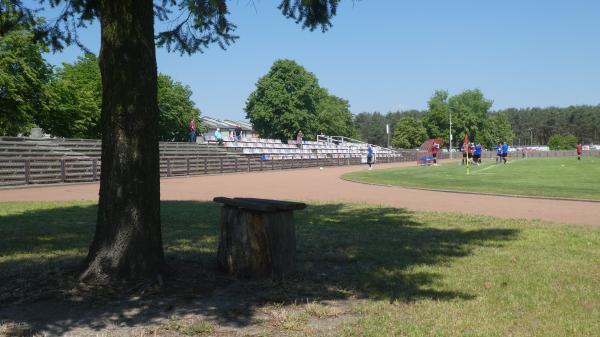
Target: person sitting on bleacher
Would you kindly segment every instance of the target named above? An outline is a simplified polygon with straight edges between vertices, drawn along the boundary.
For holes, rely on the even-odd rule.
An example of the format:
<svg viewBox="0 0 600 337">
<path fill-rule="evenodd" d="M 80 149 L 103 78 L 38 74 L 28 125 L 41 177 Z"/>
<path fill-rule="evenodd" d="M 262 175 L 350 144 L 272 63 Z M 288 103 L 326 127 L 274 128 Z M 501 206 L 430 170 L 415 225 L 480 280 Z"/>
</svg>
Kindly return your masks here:
<svg viewBox="0 0 600 337">
<path fill-rule="evenodd" d="M 220 131 L 220 127 L 219 129 L 218 127 L 214 133 L 215 138 L 218 144 L 219 145 L 223 145 L 223 141 L 222 136 Z"/>
</svg>

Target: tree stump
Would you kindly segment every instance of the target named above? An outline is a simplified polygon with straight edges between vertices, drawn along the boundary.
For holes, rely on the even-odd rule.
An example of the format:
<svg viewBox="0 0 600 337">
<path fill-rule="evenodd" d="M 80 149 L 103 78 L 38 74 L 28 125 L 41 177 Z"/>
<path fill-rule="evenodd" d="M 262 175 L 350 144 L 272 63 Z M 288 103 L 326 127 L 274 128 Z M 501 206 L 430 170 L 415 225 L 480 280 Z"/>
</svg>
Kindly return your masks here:
<svg viewBox="0 0 600 337">
<path fill-rule="evenodd" d="M 306 204 L 302 203 L 250 198 L 234 198 L 216 197 L 214 201 L 223 204 L 221 215 L 221 230 L 218 251 L 218 264 L 220 268 L 237 277 L 253 279 L 266 278 L 282 278 L 294 271 L 295 267 L 295 251 L 296 247 L 295 228 L 293 220 L 293 211 L 306 208 Z"/>
</svg>

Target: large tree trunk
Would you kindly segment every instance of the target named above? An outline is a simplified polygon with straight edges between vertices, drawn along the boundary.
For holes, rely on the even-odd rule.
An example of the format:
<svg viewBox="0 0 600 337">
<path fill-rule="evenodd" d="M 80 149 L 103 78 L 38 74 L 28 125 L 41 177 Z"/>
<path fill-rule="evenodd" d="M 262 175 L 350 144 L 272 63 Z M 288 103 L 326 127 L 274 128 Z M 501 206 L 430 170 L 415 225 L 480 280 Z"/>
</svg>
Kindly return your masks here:
<svg viewBox="0 0 600 337">
<path fill-rule="evenodd" d="M 103 91 L 101 123 L 102 129 L 102 159 L 99 204 L 95 236 L 86 259 L 82 279 L 109 283 L 148 278 L 159 274 L 164 266 L 161 232 L 158 132 L 157 81 L 153 21 L 153 0 L 102 0 L 100 7 L 101 39 L 100 63 Z"/>
</svg>

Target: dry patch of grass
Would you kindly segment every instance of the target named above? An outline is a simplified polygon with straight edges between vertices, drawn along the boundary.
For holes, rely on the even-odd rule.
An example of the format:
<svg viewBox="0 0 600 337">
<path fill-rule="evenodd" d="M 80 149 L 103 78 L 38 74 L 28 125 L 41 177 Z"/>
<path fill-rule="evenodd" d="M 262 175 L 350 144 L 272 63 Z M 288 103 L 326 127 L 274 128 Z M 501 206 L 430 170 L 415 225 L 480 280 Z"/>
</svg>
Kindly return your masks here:
<svg viewBox="0 0 600 337">
<path fill-rule="evenodd" d="M 344 312 L 341 308 L 334 306 L 330 304 L 325 304 L 316 302 L 312 302 L 304 305 L 304 311 L 312 317 L 320 319 L 326 319 L 332 317 L 336 317 Z"/>
<path fill-rule="evenodd" d="M 176 332 L 188 336 L 200 336 L 212 333 L 215 329 L 214 325 L 211 323 L 203 321 L 199 321 L 193 318 L 181 319 L 176 318 L 178 317 L 171 317 L 171 319 L 163 325 L 163 328 L 168 331 Z"/>
</svg>

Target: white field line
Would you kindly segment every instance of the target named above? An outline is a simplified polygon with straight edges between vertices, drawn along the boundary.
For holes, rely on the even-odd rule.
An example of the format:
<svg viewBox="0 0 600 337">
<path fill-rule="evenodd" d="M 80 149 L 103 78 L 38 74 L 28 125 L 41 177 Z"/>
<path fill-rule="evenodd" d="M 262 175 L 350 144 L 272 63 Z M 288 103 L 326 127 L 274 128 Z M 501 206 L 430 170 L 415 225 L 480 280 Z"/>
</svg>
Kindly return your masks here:
<svg viewBox="0 0 600 337">
<path fill-rule="evenodd" d="M 472 172 L 473 174 L 480 173 L 486 170 L 496 167 L 504 165 L 503 163 L 497 163 L 495 164 L 486 164 L 490 166 L 488 166 L 481 169 L 475 170 Z M 512 164 L 516 162 L 517 162 L 521 161 L 517 159 L 515 161 L 514 159 L 508 161 L 507 164 Z"/>
<path fill-rule="evenodd" d="M 496 167 L 500 165 L 504 165 L 502 164 L 491 164 L 487 167 L 485 167 L 481 169 L 474 171 L 473 174 L 480 173 L 486 170 Z"/>
</svg>

